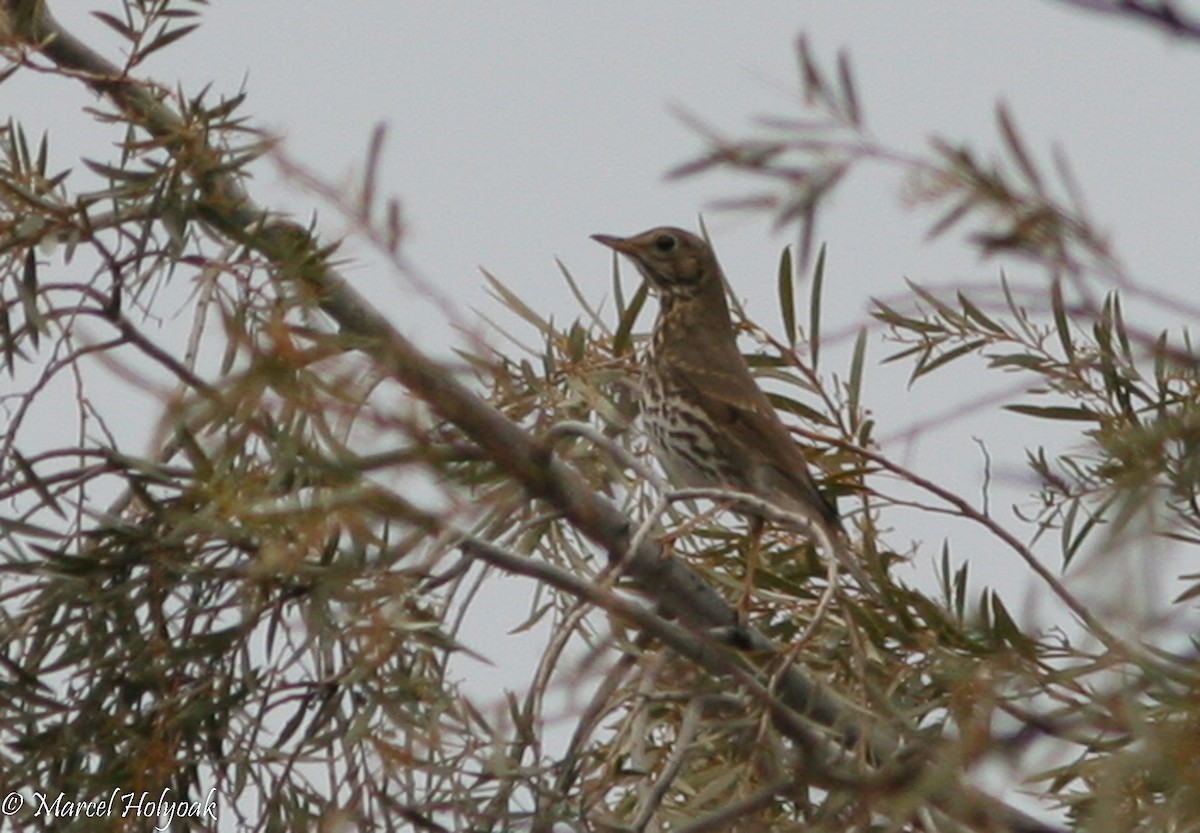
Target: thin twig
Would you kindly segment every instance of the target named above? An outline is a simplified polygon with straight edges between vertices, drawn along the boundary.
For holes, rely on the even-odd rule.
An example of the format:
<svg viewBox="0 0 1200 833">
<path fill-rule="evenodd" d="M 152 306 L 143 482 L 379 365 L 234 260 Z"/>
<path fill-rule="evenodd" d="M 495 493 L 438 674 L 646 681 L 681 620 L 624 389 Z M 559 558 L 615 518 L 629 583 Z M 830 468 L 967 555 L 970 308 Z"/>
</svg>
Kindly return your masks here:
<svg viewBox="0 0 1200 833">
<path fill-rule="evenodd" d="M 671 753 L 659 776 L 646 792 L 641 809 L 630 827 L 637 833 L 643 833 L 652 820 L 662 801 L 667 794 L 687 759 L 693 741 L 701 726 L 700 719 L 703 713 L 703 698 L 692 698 L 685 709 L 677 730 Z"/>
<path fill-rule="evenodd" d="M 1105 14 L 1127 16 L 1157 27 L 1173 35 L 1190 39 L 1200 40 L 1200 20 L 1186 16 L 1176 5 L 1168 0 L 1157 0 L 1151 4 L 1141 0 L 1116 0 L 1112 3 L 1105 0 L 1058 0 L 1060 3 L 1089 11 Z"/>
<path fill-rule="evenodd" d="M 790 779 L 784 778 L 769 784 L 746 798 L 729 804 L 717 811 L 694 821 L 675 827 L 673 833 L 710 833 L 714 831 L 724 831 L 732 829 L 736 821 L 768 807 L 775 801 L 777 797 L 792 788 L 794 782 Z"/>
</svg>

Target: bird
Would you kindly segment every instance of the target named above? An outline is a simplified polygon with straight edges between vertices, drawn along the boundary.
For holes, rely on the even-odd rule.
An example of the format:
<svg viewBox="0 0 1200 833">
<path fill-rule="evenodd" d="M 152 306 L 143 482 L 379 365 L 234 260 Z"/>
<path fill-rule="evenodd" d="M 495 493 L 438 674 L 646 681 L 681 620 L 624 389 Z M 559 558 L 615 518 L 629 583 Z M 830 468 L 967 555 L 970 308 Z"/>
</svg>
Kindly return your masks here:
<svg viewBox="0 0 1200 833">
<path fill-rule="evenodd" d="M 836 508 L 818 488 L 803 453 L 752 374 L 736 342 L 736 332 L 729 309 L 723 272 L 711 246 L 703 239 L 678 227 L 659 227 L 628 238 L 596 233 L 591 238 L 629 259 L 659 297 L 659 309 L 641 369 L 641 418 L 652 452 L 675 487 L 731 490 L 748 494 L 803 519 L 823 532 L 826 540 L 839 540 L 844 531 Z M 756 520 L 756 539 L 763 519 L 760 510 L 734 504 L 734 508 Z"/>
</svg>

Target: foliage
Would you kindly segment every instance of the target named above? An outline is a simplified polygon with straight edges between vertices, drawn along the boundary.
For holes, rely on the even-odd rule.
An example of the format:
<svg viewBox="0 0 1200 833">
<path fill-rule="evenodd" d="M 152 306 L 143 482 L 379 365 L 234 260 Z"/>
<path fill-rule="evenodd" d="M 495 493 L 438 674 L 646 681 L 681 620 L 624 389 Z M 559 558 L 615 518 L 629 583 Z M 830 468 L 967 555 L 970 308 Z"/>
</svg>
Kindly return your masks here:
<svg viewBox="0 0 1200 833">
<path fill-rule="evenodd" d="M 143 58 L 189 34 L 198 9 L 167 1 L 126 3 L 124 17 L 100 16 L 131 44 L 125 68 L 100 65 L 31 4 L 11 3 L 10 68 L 52 71 L 106 95 L 92 113 L 117 150 L 56 170 L 52 141 L 11 122 L 0 131 L 0 340 L 7 386 L 0 453 L 3 782 L 12 790 L 87 801 L 116 791 L 201 800 L 215 789 L 224 823 L 269 831 L 353 822 L 365 829 L 702 830 L 1053 830 L 967 787 L 971 769 L 1001 760 L 1020 770 L 1030 791 L 1084 830 L 1193 829 L 1200 821 L 1194 774 L 1200 745 L 1193 648 L 1179 654 L 1180 629 L 1128 634 L 1080 601 L 1060 571 L 1086 553 L 1137 559 L 1162 539 L 1184 548 L 1198 543 L 1196 365 L 1189 338 L 1126 320 L 1126 299 L 1178 309 L 1181 302 L 1141 293 L 1083 211 L 1061 159 L 1053 175 L 1039 167 L 1008 112 L 997 114 L 1004 159 L 985 163 L 974 150 L 938 139 L 925 157 L 900 154 L 869 136 L 848 58 L 829 71 L 800 43 L 804 117 L 775 120 L 747 140 L 710 135 L 710 151 L 678 174 L 733 167 L 767 186 L 743 201 L 801 229 L 800 252 L 784 251 L 777 274 L 783 337 L 742 318 L 751 360 L 852 524 L 872 587 L 832 577 L 815 547 L 779 531 L 763 539 L 748 629 L 731 619 L 751 536 L 717 499 L 680 504 L 647 467 L 633 421 L 637 355 L 649 324 L 645 287 L 627 298 L 614 274 L 615 313 L 607 317 L 562 269 L 582 308 L 578 321 L 557 326 L 495 276 L 486 277 L 496 297 L 525 327 L 501 353 L 477 344 L 455 367 L 416 353 L 336 282 L 335 247 L 256 208 L 242 189 L 247 173 L 273 146 L 240 116 L 241 99 L 165 93 L 131 79 Z M 1039 483 L 1037 510 L 1010 526 L 879 448 L 863 373 L 879 332 L 915 382 L 969 360 L 1011 383 L 999 408 L 1079 432 L 1065 452 L 1031 447 L 1027 464 Z M 905 300 L 880 302 L 843 370 L 820 352 L 825 251 L 810 259 L 821 206 L 842 181 L 866 162 L 898 166 L 910 176 L 912 196 L 940 211 L 933 234 L 959 233 L 986 256 L 1031 267 L 1037 283 L 1024 291 L 1000 273 L 994 294 L 911 286 Z M 1063 628 L 1046 633 L 1026 631 L 997 592 L 975 586 L 944 544 L 939 599 L 896 581 L 888 566 L 912 554 L 889 525 L 914 506 L 975 524 L 995 551 L 1020 557 L 1062 604 Z M 468 614 L 505 572 L 533 580 L 526 634 L 541 663 L 527 691 L 485 701 L 464 691 L 454 661 L 472 654 Z M 406 278 L 399 204 L 377 200 L 378 132 L 356 193 L 337 193 L 292 168 Z M 159 425 L 151 441 L 125 423 L 138 391 Z M 565 701 L 572 734 L 561 750 L 550 734 Z M 807 321 L 798 317 L 799 272 L 810 278 Z M 614 504 L 630 520 L 616 533 L 599 510 Z M 1173 605 L 1185 612 L 1200 588 L 1194 574 Z M 21 823 L 71 827 L 34 818 L 31 799 Z M 186 335 L 158 324 L 190 317 Z M 1052 543 L 1060 549 L 1053 569 L 1040 554 Z"/>
</svg>

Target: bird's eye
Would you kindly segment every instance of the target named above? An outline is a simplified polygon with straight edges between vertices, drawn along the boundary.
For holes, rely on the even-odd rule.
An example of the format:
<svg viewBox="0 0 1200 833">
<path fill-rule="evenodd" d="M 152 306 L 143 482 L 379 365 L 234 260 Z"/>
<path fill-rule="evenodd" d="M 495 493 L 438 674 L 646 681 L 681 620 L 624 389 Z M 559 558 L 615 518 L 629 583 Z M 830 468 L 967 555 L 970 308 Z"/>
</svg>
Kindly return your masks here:
<svg viewBox="0 0 1200 833">
<path fill-rule="evenodd" d="M 662 253 L 668 253 L 672 251 L 676 248 L 677 242 L 676 238 L 672 235 L 668 234 L 662 234 L 656 238 L 654 245 L 657 250 Z"/>
</svg>

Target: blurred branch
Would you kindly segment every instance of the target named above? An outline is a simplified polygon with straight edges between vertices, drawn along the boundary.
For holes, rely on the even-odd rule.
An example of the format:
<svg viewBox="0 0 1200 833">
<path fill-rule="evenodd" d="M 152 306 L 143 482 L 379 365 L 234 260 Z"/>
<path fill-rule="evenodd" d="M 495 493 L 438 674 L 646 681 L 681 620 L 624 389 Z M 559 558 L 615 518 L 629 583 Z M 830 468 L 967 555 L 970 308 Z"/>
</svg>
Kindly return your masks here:
<svg viewBox="0 0 1200 833">
<path fill-rule="evenodd" d="M 1170 0 L 1069 0 L 1057 0 L 1059 3 L 1097 13 L 1123 16 L 1143 22 L 1165 31 L 1169 34 L 1183 38 L 1200 39 L 1200 19 L 1191 16 L 1182 11 L 1178 5 Z"/>
<path fill-rule="evenodd" d="M 747 672 L 747 668 L 738 656 L 721 647 L 711 634 L 691 634 L 638 603 L 626 600 L 609 589 L 548 564 L 506 551 L 489 542 L 473 538 L 464 538 L 459 545 L 464 552 L 515 575 L 523 575 L 555 587 L 608 612 L 616 618 L 636 625 L 639 630 L 659 640 L 698 665 L 722 676 L 730 676 L 770 710 L 774 718 L 779 721 L 785 733 L 812 754 L 820 748 L 811 726 L 807 725 L 804 712 L 780 709 L 788 699 L 785 694 L 782 702 Z M 798 706 L 811 709 L 809 702 L 813 697 L 799 698 Z M 822 722 L 828 718 L 827 713 L 819 716 Z"/>
</svg>

